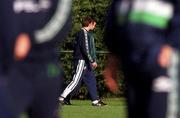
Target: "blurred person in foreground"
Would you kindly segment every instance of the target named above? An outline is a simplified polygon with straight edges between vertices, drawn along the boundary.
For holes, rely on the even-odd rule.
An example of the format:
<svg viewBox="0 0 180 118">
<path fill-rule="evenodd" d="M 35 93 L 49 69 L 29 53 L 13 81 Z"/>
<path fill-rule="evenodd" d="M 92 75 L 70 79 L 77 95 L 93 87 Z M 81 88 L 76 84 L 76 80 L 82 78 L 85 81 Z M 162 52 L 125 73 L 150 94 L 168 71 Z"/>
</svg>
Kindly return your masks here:
<svg viewBox="0 0 180 118">
<path fill-rule="evenodd" d="M 6 103 L 7 102 L 6 99 L 7 99 L 6 96 L 6 88 L 5 90 L 6 86 L 6 80 L 4 76 L 4 65 L 3 67 L 4 63 L 3 65 L 4 61 L 3 62 L 4 58 L 4 55 L 5 57 L 3 47 L 4 47 L 3 44 L 4 42 L 2 38 L 2 31 L 0 31 L 0 117 L 3 118 L 7 118 L 11 115 L 9 114 L 7 114 L 8 108 L 7 110 Z M 0 16 L 2 16 L 1 13 L 0 11 Z M 1 23 L 1 19 L 0 22 L 0 24 L 2 27 Z"/>
<path fill-rule="evenodd" d="M 177 51 L 180 47 L 180 0 L 114 0 L 109 11 L 105 35 L 104 39 L 107 46 L 111 53 L 109 57 L 107 66 L 104 71 L 104 75 L 106 83 L 110 90 L 115 91 L 118 89 L 116 82 L 116 72 L 119 67 L 118 63 L 122 64 L 122 69 L 124 73 L 125 78 L 125 82 L 127 89 L 126 94 L 128 110 L 128 118 L 178 118 L 178 94 L 177 88 L 179 83 L 174 83 L 178 81 L 177 74 L 178 69 L 177 62 L 178 58 Z M 173 93 L 173 96 L 170 95 Z"/>
<path fill-rule="evenodd" d="M 73 62 L 74 72 L 73 79 L 65 89 L 59 98 L 59 101 L 63 104 L 71 105 L 68 99 L 67 98 L 68 95 L 72 96 L 79 88 L 81 84 L 82 80 L 84 82 L 88 89 L 92 101 L 92 105 L 95 106 L 102 106 L 107 105 L 101 101 L 98 95 L 97 90 L 96 83 L 96 79 L 93 71 L 97 66 L 94 42 L 94 38 L 91 31 L 95 29 L 96 25 L 96 24 L 95 20 L 90 17 L 84 17 L 82 21 L 82 28 L 77 33 L 75 39 L 73 43 L 74 52 L 73 53 Z"/>
<path fill-rule="evenodd" d="M 4 108 L 7 112 L 7 114 L 11 114 L 11 118 L 16 118 L 20 116 L 23 112 L 27 113 L 29 118 L 52 118 L 57 117 L 58 109 L 58 92 L 61 88 L 61 74 L 59 65 L 58 54 L 57 50 L 56 50 L 58 42 L 63 40 L 67 34 L 71 26 L 71 16 L 72 0 L 2 0 L 0 6 L 1 11 L 2 30 L 2 38 L 5 43 L 3 44 L 7 44 L 5 48 L 7 57 L 7 65 L 6 63 L 7 71 L 7 80 L 6 95 L 4 96 L 8 98 L 7 104 Z M 8 117 L 1 117 L 4 118 L 10 118 Z"/>
</svg>

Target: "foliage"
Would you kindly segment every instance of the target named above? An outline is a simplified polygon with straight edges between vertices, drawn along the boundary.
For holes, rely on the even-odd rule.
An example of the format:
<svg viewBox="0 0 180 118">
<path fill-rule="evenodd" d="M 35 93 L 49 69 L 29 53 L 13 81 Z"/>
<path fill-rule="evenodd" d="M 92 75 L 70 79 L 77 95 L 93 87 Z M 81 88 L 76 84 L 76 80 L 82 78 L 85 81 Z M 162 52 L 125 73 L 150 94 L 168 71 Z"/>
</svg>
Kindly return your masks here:
<svg viewBox="0 0 180 118">
<path fill-rule="evenodd" d="M 106 14 L 107 13 L 107 9 L 109 5 L 111 0 L 73 0 L 73 17 L 72 30 L 69 35 L 68 39 L 66 41 L 63 45 L 63 49 L 65 50 L 69 50 L 73 48 L 71 48 L 71 43 L 74 37 L 74 35 L 81 27 L 81 21 L 83 17 L 87 16 L 91 16 L 91 17 L 96 19 L 97 23 L 97 26 L 94 33 L 96 40 L 96 49 L 99 50 L 104 50 L 105 48 L 102 42 L 103 42 L 102 40 L 104 27 Z"/>
<path fill-rule="evenodd" d="M 82 17 L 89 16 L 96 19 L 97 24 L 96 28 L 94 32 L 96 49 L 98 51 L 105 51 L 106 49 L 106 48 L 103 42 L 103 36 L 105 20 L 108 8 L 111 2 L 111 0 L 73 0 L 73 18 L 72 29 L 67 39 L 61 44 L 60 49 L 61 52 L 65 50 L 72 50 L 72 41 L 74 38 L 75 33 L 81 28 L 81 21 Z M 107 89 L 104 84 L 104 82 L 102 76 L 102 72 L 104 68 L 105 64 L 105 59 L 106 61 L 107 54 L 101 53 L 97 53 L 97 59 L 98 67 L 95 71 L 95 73 L 98 79 L 97 80 L 97 85 L 99 89 L 101 97 L 102 96 L 109 96 L 109 93 Z M 70 82 L 72 79 L 72 53 L 70 52 L 66 53 L 61 53 L 60 58 L 61 56 L 62 63 L 65 73 L 65 82 L 66 84 Z M 119 94 L 120 96 L 123 95 L 123 91 L 125 90 L 121 90 L 121 91 Z M 122 83 L 123 82 L 119 83 L 122 84 Z"/>
</svg>

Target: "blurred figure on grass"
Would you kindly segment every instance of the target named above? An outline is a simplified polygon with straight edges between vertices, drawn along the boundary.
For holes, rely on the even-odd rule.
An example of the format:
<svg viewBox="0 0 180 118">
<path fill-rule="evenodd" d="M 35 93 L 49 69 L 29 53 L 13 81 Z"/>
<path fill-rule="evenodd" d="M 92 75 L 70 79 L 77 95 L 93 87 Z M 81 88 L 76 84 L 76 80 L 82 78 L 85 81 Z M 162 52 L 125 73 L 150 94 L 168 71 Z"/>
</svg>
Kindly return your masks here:
<svg viewBox="0 0 180 118">
<path fill-rule="evenodd" d="M 178 90 L 179 82 L 178 77 L 178 66 L 177 62 L 178 58 L 177 51 L 180 47 L 180 0 L 114 0 L 109 11 L 107 21 L 106 31 L 104 39 L 107 46 L 110 52 L 111 52 L 107 66 L 104 71 L 104 75 L 107 86 L 113 91 L 116 91 L 118 88 L 116 84 L 116 72 L 120 65 L 117 63 L 120 63 L 125 77 L 125 82 L 127 89 L 126 94 L 128 110 L 128 118 L 179 118 L 179 114 L 178 109 L 179 105 Z"/>
<path fill-rule="evenodd" d="M 0 115 L 1 118 L 16 118 L 20 116 L 23 112 L 27 113 L 29 118 L 52 118 L 57 117 L 58 103 L 58 93 L 61 88 L 61 73 L 59 65 L 58 53 L 56 49 L 58 42 L 63 40 L 67 36 L 68 32 L 71 27 L 71 16 L 72 0 L 2 0 L 0 4 L 0 13 L 2 28 L 0 36 L 0 42 L 2 39 L 4 48 L 3 51 L 5 55 L 3 55 L 4 60 L 3 61 L 7 71 L 6 76 L 7 86 L 3 88 L 5 88 L 6 94 L 4 94 L 4 98 L 6 99 L 5 103 L 1 103 L 5 106 L 0 106 L 0 113 L 3 111 L 3 114 Z M 11 115 L 11 117 L 7 116 Z"/>
</svg>

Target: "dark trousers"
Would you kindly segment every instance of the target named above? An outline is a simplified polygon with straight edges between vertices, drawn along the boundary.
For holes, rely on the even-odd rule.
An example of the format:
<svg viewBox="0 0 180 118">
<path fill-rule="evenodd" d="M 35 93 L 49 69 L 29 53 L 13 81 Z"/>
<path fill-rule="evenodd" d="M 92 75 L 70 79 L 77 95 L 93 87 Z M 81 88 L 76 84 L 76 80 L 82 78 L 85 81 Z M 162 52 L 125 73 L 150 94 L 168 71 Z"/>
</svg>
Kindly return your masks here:
<svg viewBox="0 0 180 118">
<path fill-rule="evenodd" d="M 144 77 L 135 75 L 134 78 L 131 78 L 131 81 L 129 77 L 126 81 L 127 89 L 127 96 L 128 112 L 129 118 L 165 118 L 166 116 L 168 105 L 168 98 L 169 92 L 167 91 L 154 91 L 153 89 L 154 83 L 153 83 L 157 78 L 153 79 L 143 76 Z"/>
<path fill-rule="evenodd" d="M 151 70 L 151 74 L 149 74 L 149 72 L 145 73 L 144 68 L 142 71 L 142 68 L 138 68 L 138 66 L 126 66 L 125 65 L 126 69 L 124 69 L 125 81 L 127 88 L 127 96 L 128 112 L 129 118 L 167 118 L 165 117 L 179 118 L 180 102 L 180 94 L 179 90 L 180 86 L 179 71 L 179 55 L 175 51 L 171 56 L 171 63 L 170 68 L 167 69 L 167 70 L 155 68 Z M 153 70 L 156 74 L 159 73 L 155 78 L 154 74 L 152 77 Z"/>
<path fill-rule="evenodd" d="M 99 100 L 99 97 L 97 93 L 96 80 L 95 76 L 92 69 L 88 68 L 86 65 L 84 60 L 77 60 L 79 61 L 75 62 L 75 72 L 73 76 L 73 79 L 66 88 L 61 95 L 61 96 L 66 98 L 69 94 L 73 95 L 76 93 L 73 93 L 78 91 L 76 90 L 78 90 L 80 86 L 82 81 L 84 82 L 87 87 L 92 101 L 95 100 Z"/>
<path fill-rule="evenodd" d="M 58 106 L 58 97 L 61 86 L 60 70 L 57 62 L 48 61 L 45 63 L 21 63 L 14 65 L 12 69 L 10 71 L 8 79 L 8 92 L 11 98 L 10 102 L 12 102 L 11 106 L 14 116 L 13 118 L 19 117 L 20 113 L 27 112 L 29 118 L 52 118 L 56 117 L 57 114 L 56 114 Z"/>
<path fill-rule="evenodd" d="M 12 110 L 11 107 L 11 103 L 8 96 L 7 85 L 7 79 L 3 74 L 3 77 L 1 73 L 0 75 L 0 118 L 14 118 L 13 112 L 10 110 Z"/>
<path fill-rule="evenodd" d="M 99 100 L 98 93 L 97 92 L 96 79 L 93 71 L 88 69 L 85 69 L 83 72 L 82 76 L 77 86 L 74 91 L 73 90 L 71 94 L 73 95 L 77 93 L 76 92 L 80 89 L 82 82 L 86 85 L 92 101 L 95 100 Z"/>
</svg>

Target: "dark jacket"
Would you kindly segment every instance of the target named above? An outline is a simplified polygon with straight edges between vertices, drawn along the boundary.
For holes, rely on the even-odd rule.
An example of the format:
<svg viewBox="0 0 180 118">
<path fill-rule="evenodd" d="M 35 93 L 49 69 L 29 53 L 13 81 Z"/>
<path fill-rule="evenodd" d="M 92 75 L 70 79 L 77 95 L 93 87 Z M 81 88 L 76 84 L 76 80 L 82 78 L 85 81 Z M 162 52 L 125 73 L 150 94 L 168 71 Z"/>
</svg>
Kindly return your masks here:
<svg viewBox="0 0 180 118">
<path fill-rule="evenodd" d="M 87 66 L 88 65 L 90 67 L 91 67 L 90 64 L 91 63 L 95 62 L 95 60 L 90 53 L 90 50 L 92 50 L 90 44 L 89 39 L 90 41 L 89 32 L 82 28 L 79 32 L 76 33 L 76 36 L 73 42 L 73 51 L 74 49 L 73 55 L 74 61 L 83 60 L 85 60 Z"/>
<path fill-rule="evenodd" d="M 92 32 L 88 32 L 88 35 L 89 39 L 88 37 L 89 41 L 89 45 L 90 49 L 89 47 L 90 51 L 90 55 L 92 56 L 93 60 L 97 61 L 96 60 L 96 50 L 95 43 L 94 36 Z"/>
<path fill-rule="evenodd" d="M 145 1 L 133 0 L 128 1 L 126 0 L 114 0 L 109 11 L 107 21 L 105 37 L 105 42 L 109 50 L 114 53 L 120 56 L 123 61 L 127 67 L 128 66 L 132 68 L 142 69 L 141 71 L 157 71 L 162 69 L 157 63 L 157 57 L 160 52 L 161 47 L 166 44 L 171 45 L 175 48 L 180 48 L 180 11 L 180 0 L 159 0 L 155 1 L 143 0 Z"/>
<path fill-rule="evenodd" d="M 20 0 L 3 0 L 1 5 L 0 6 L 3 12 L 1 18 L 3 18 L 4 25 L 2 29 L 4 30 L 4 35 L 7 41 L 9 46 L 8 49 L 10 50 L 11 54 L 9 55 L 12 55 L 14 47 L 15 40 L 17 36 L 21 33 L 26 33 L 30 35 L 31 43 L 32 47 L 28 56 L 25 60 L 34 61 L 43 61 L 55 58 L 57 57 L 57 52 L 55 48 L 57 47 L 57 42 L 61 42 L 65 37 L 69 31 L 71 27 L 71 10 L 72 0 L 45 0 L 47 1 L 41 0 L 32 0 L 28 1 Z"/>
</svg>

